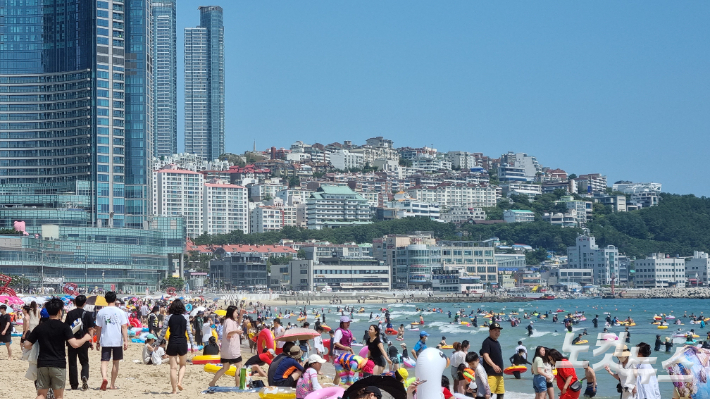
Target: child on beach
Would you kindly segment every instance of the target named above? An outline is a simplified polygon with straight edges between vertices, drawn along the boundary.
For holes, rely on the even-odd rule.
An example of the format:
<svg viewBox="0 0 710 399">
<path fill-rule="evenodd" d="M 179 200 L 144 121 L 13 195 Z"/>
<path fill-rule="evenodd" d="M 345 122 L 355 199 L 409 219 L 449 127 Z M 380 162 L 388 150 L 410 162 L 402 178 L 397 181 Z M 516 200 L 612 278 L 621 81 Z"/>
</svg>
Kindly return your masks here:
<svg viewBox="0 0 710 399">
<path fill-rule="evenodd" d="M 405 339 L 404 338 L 404 326 L 403 324 L 399 324 L 401 325 L 399 326 L 396 339 L 401 340 Z"/>
<path fill-rule="evenodd" d="M 480 363 L 480 356 L 475 352 L 469 352 L 466 356 L 465 360 L 469 367 L 471 369 L 475 371 L 475 383 L 470 384 L 467 391 L 471 392 L 474 384 L 475 385 L 476 397 L 481 398 L 490 399 L 491 395 L 491 390 L 488 384 L 488 377 L 484 367 Z"/>
<path fill-rule="evenodd" d="M 296 387 L 296 399 L 303 399 L 311 393 L 322 388 L 318 381 L 318 377 L 317 376 L 320 371 L 322 364 L 326 362 L 323 358 L 318 355 L 314 354 L 309 356 L 305 365 L 304 366 L 304 371 L 300 378 L 298 379 Z"/>
</svg>

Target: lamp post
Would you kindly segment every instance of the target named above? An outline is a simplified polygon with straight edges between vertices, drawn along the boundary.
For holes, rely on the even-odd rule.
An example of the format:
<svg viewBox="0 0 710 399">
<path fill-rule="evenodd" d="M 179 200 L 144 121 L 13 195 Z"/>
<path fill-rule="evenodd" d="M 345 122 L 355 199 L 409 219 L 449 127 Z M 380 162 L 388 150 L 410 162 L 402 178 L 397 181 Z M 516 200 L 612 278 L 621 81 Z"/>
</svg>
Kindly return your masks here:
<svg viewBox="0 0 710 399">
<path fill-rule="evenodd" d="M 24 279 L 25 277 L 24 272 L 21 276 L 21 292 L 25 293 L 24 292 Z"/>
<path fill-rule="evenodd" d="M 88 254 L 85 254 L 85 290 L 88 294 Z"/>
<path fill-rule="evenodd" d="M 104 291 L 105 281 L 105 273 L 106 272 L 102 271 L 102 286 L 101 288 L 102 292 Z"/>
</svg>

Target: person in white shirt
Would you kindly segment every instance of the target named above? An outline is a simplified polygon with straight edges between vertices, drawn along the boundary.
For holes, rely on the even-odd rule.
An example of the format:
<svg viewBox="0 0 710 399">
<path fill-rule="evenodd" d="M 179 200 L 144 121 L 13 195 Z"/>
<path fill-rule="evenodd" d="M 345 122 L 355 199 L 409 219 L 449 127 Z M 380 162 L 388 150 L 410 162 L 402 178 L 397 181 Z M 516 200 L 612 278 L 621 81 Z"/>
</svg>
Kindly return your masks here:
<svg viewBox="0 0 710 399">
<path fill-rule="evenodd" d="M 142 354 L 142 359 L 144 364 L 153 364 L 152 359 L 152 355 L 156 348 L 155 342 L 157 338 L 152 334 L 148 334 L 145 339 L 145 343 Z"/>
<path fill-rule="evenodd" d="M 522 341 L 518 341 L 518 345 L 515 349 L 515 354 L 519 353 L 520 349 L 521 350 L 525 351 L 523 356 L 526 360 L 528 355 L 527 348 L 523 345 Z"/>
<path fill-rule="evenodd" d="M 169 358 L 169 357 L 166 353 L 166 344 L 167 344 L 166 340 L 162 340 L 159 347 L 155 348 L 155 349 L 152 354 L 151 357 L 152 364 L 156 365 L 160 365 L 165 360 Z"/>
<path fill-rule="evenodd" d="M 203 346 L 207 345 L 209 339 L 212 335 L 211 319 L 207 318 L 206 318 L 202 326 L 202 342 Z"/>
<path fill-rule="evenodd" d="M 313 338 L 314 346 L 317 355 L 321 357 L 325 355 L 326 350 L 324 347 L 323 340 L 321 335 L 318 335 L 319 336 L 317 336 Z M 319 325 L 316 329 L 316 331 L 320 334 L 324 332 L 324 328 Z"/>
<path fill-rule="evenodd" d="M 285 331 L 284 327 L 281 325 L 281 321 L 279 318 L 275 318 L 274 321 L 274 334 L 275 338 L 278 338 L 284 335 Z M 277 341 L 276 349 L 276 353 L 278 354 L 282 352 L 285 342 L 283 341 Z"/>
<path fill-rule="evenodd" d="M 117 378 L 119 369 L 119 363 L 123 358 L 123 351 L 127 350 L 128 334 L 127 330 L 128 320 L 127 314 L 123 311 L 115 306 L 116 298 L 116 292 L 110 291 L 105 294 L 105 298 L 108 305 L 99 311 L 96 318 L 96 335 L 100 337 L 99 341 L 97 344 L 97 350 L 101 349 L 101 369 L 102 379 L 101 390 L 105 391 L 108 385 L 108 380 L 107 376 L 108 368 L 108 363 L 113 359 L 113 367 L 111 373 L 111 380 L 110 389 L 116 389 L 115 382 Z"/>
</svg>

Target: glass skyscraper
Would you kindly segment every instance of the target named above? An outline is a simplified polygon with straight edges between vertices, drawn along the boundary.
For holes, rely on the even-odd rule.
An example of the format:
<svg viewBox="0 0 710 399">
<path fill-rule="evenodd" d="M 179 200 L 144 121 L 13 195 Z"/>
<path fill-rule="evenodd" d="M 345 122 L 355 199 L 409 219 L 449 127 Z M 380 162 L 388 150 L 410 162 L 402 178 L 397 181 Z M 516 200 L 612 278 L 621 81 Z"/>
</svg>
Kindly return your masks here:
<svg viewBox="0 0 710 399">
<path fill-rule="evenodd" d="M 149 157 L 152 153 L 152 80 L 150 20 L 149 0 L 0 0 L 0 186 L 22 185 L 24 193 L 35 187 L 43 193 L 64 193 L 76 190 L 76 181 L 89 181 L 91 226 L 143 228 L 151 209 L 148 205 L 150 168 Z"/>
<path fill-rule="evenodd" d="M 177 116 L 176 25 L 176 0 L 152 0 L 152 55 L 154 71 L 153 85 L 154 157 L 169 156 L 177 153 Z"/>
<path fill-rule="evenodd" d="M 199 7 L 200 13 L 200 27 L 185 28 L 185 152 L 202 156 L 205 160 L 212 160 L 224 153 L 224 40 L 223 13 L 222 7 L 214 6 Z"/>
</svg>

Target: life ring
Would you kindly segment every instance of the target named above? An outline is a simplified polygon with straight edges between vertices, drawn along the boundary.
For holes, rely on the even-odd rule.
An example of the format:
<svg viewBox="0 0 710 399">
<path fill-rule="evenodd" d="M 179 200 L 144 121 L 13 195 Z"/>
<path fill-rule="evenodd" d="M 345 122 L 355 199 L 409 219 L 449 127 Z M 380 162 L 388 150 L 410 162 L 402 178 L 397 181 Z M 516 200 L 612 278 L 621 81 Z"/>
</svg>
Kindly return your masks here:
<svg viewBox="0 0 710 399">
<path fill-rule="evenodd" d="M 386 329 L 385 331 L 387 335 L 397 335 L 397 331 L 395 329 L 389 328 L 390 329 Z"/>
<path fill-rule="evenodd" d="M 217 364 L 221 362 L 220 356 L 218 355 L 199 355 L 192 358 L 192 363 L 195 364 L 205 364 L 210 363 Z"/>
<path fill-rule="evenodd" d="M 262 329 L 259 333 L 257 337 L 257 353 L 263 353 L 263 349 L 275 349 L 275 343 L 273 334 L 270 330 L 266 329 Z"/>
<path fill-rule="evenodd" d="M 204 366 L 204 371 L 206 372 L 213 373 L 213 374 L 220 370 L 222 368 L 222 364 L 220 363 L 212 364 L 214 363 L 205 363 Z M 234 376 L 236 372 L 236 368 L 235 365 L 231 365 L 229 369 L 224 373 L 229 376 Z"/>
<path fill-rule="evenodd" d="M 326 354 L 322 358 L 329 362 L 331 357 L 329 356 L 331 355 L 327 354 L 330 348 L 330 341 L 332 341 L 328 338 L 323 340 L 323 345 L 326 351 Z"/>
<path fill-rule="evenodd" d="M 515 372 L 523 373 L 527 371 L 527 367 L 523 365 L 515 365 L 507 368 L 503 370 L 503 374 L 511 375 Z"/>
<path fill-rule="evenodd" d="M 304 317 L 299 317 L 298 316 L 297 321 L 301 322 L 299 321 L 303 321 L 306 320 L 307 316 L 302 316 Z"/>
<path fill-rule="evenodd" d="M 417 363 L 416 360 L 412 359 L 413 358 L 405 357 L 407 358 L 403 358 L 403 364 L 405 367 L 406 368 L 415 368 Z"/>
<path fill-rule="evenodd" d="M 658 324 L 657 329 L 666 329 L 669 327 L 665 325 L 659 325 Z"/>
<path fill-rule="evenodd" d="M 451 345 L 445 345 L 440 347 L 442 349 L 453 349 L 453 346 Z"/>
<path fill-rule="evenodd" d="M 338 398 L 343 396 L 345 389 L 341 387 L 336 386 L 332 387 L 324 388 L 310 393 L 303 399 L 333 399 Z"/>
<path fill-rule="evenodd" d="M 133 343 L 145 343 L 145 340 L 144 339 L 136 338 L 132 338 L 131 341 Z"/>
<path fill-rule="evenodd" d="M 296 390 L 292 388 L 286 388 L 280 387 L 270 386 L 268 387 L 264 387 L 259 393 L 259 397 L 262 399 L 295 399 L 296 395 Z"/>
<path fill-rule="evenodd" d="M 588 343 L 588 340 L 581 340 L 575 343 L 576 345 L 580 345 Z"/>
<path fill-rule="evenodd" d="M 410 325 L 420 325 L 420 323 L 418 322 L 414 322 L 410 323 Z"/>
</svg>

